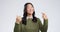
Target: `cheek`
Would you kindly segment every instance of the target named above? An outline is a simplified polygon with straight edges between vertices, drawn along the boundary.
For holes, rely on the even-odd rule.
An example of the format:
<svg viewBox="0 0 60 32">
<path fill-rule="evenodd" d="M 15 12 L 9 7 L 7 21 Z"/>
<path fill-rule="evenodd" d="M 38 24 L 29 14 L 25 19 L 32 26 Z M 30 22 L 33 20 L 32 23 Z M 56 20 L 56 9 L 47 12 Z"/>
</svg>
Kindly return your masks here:
<svg viewBox="0 0 60 32">
<path fill-rule="evenodd" d="M 27 12 L 31 11 L 29 10 L 31 9 L 27 9 Z"/>
<path fill-rule="evenodd" d="M 32 14 L 34 11 L 33 7 L 30 11 Z"/>
<path fill-rule="evenodd" d="M 33 13 L 33 10 L 31 10 L 30 13 Z"/>
<path fill-rule="evenodd" d="M 27 9 L 27 13 L 31 12 L 29 11 L 31 10 Z"/>
</svg>

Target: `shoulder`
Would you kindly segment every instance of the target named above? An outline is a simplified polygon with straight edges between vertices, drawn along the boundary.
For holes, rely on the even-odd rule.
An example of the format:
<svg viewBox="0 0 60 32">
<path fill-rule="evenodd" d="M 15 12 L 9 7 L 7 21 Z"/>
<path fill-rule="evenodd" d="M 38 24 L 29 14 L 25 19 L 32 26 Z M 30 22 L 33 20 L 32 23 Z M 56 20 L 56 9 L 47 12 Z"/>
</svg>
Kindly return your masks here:
<svg viewBox="0 0 60 32">
<path fill-rule="evenodd" d="M 37 20 L 40 20 L 40 18 L 37 18 Z"/>
<path fill-rule="evenodd" d="M 41 22 L 40 18 L 37 18 L 37 22 Z"/>
</svg>

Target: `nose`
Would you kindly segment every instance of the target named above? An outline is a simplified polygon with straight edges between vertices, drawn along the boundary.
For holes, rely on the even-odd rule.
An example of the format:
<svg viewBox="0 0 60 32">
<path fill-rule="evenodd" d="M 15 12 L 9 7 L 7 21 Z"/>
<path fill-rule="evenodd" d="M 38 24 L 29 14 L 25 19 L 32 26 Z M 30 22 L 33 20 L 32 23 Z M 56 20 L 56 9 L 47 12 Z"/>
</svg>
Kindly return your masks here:
<svg viewBox="0 0 60 32">
<path fill-rule="evenodd" d="M 30 7 L 30 12 L 32 10 Z"/>
</svg>

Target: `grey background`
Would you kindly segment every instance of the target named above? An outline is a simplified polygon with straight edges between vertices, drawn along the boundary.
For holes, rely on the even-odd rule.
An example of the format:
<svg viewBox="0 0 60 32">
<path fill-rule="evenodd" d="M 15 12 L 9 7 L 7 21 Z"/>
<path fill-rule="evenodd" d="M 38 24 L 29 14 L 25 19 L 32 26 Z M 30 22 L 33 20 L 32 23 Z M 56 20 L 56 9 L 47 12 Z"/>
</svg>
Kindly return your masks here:
<svg viewBox="0 0 60 32">
<path fill-rule="evenodd" d="M 49 21 L 48 26 L 48 32 L 60 32 L 60 0 L 0 0 L 0 32 L 13 32 L 14 27 L 15 23 L 16 19 L 15 21 L 17 15 L 22 17 L 23 15 L 24 4 L 27 2 L 29 2 L 33 3 L 36 14 L 36 17 L 40 18 L 43 24 L 43 21 L 41 12 L 46 12 L 47 15 L 49 20 L 48 23 Z"/>
</svg>

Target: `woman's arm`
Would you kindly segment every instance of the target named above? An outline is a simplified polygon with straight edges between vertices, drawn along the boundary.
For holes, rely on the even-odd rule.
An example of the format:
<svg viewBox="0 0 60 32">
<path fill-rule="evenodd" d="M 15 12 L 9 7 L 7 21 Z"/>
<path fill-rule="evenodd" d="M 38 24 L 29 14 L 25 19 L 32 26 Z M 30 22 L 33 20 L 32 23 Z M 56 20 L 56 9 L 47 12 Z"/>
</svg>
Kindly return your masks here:
<svg viewBox="0 0 60 32">
<path fill-rule="evenodd" d="M 44 13 L 42 13 L 42 17 L 44 21 L 43 25 L 39 19 L 39 25 L 41 32 L 47 32 L 48 26 L 48 19 L 46 14 Z"/>
<path fill-rule="evenodd" d="M 14 32 L 21 32 L 22 30 L 22 18 L 19 16 L 17 16 L 15 25 L 14 30 Z"/>
<path fill-rule="evenodd" d="M 40 19 L 38 19 L 39 23 L 39 28 L 41 31 L 42 32 L 47 32 L 48 26 L 48 19 L 45 20 L 44 18 L 44 23 L 42 24 Z"/>
<path fill-rule="evenodd" d="M 43 28 L 44 31 L 47 32 L 48 26 L 48 19 L 44 19 Z"/>
<path fill-rule="evenodd" d="M 21 32 L 22 30 L 22 26 L 21 28 L 22 24 L 20 23 L 21 24 L 15 23 L 14 32 Z"/>
</svg>

